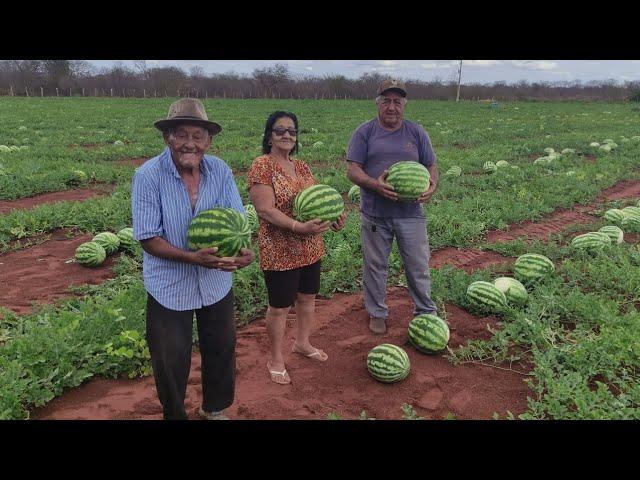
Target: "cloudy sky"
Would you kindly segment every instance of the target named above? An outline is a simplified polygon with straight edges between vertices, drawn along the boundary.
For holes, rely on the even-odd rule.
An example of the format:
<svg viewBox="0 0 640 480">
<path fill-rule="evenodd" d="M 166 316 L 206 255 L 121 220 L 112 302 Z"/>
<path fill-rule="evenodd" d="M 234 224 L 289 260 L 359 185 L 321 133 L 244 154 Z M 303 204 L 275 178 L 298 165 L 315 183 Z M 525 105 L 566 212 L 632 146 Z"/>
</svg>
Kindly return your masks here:
<svg viewBox="0 0 640 480">
<path fill-rule="evenodd" d="M 272 66 L 278 63 L 287 64 L 292 74 L 321 76 L 339 74 L 355 79 L 366 72 L 377 72 L 407 79 L 431 80 L 436 78 L 447 80 L 456 77 L 459 60 L 146 60 L 148 66 L 177 66 L 187 71 L 192 67 L 201 66 L 207 74 L 234 72 L 240 74 L 251 74 L 254 69 Z M 579 80 L 583 82 L 612 79 L 619 82 L 630 81 L 640 81 L 640 60 L 464 60 L 462 81 L 472 83 L 490 83 L 498 81 L 513 83 L 521 80 L 534 81 L 570 81 Z M 134 67 L 134 61 L 88 60 L 97 67 L 109 67 L 118 61 L 129 67 Z"/>
</svg>

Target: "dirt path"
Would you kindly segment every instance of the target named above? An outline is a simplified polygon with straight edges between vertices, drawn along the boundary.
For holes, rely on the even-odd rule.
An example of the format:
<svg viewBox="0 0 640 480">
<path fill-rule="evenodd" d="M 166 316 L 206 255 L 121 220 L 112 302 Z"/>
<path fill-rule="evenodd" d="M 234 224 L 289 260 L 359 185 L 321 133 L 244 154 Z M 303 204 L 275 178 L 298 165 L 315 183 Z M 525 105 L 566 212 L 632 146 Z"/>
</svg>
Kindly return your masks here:
<svg viewBox="0 0 640 480">
<path fill-rule="evenodd" d="M 503 415 L 509 410 L 516 414 L 524 412 L 529 390 L 521 373 L 473 364 L 454 366 L 442 356 L 424 356 L 406 344 L 406 330 L 412 315 L 411 301 L 405 289 L 390 289 L 388 299 L 390 310 L 389 333 L 381 337 L 373 336 L 368 330 L 362 295 L 337 295 L 332 299 L 318 301 L 317 328 L 312 338 L 329 356 L 327 363 L 321 363 L 290 353 L 284 357 L 292 379 L 292 385 L 284 386 L 271 383 L 265 365 L 268 349 L 264 318 L 238 331 L 236 398 L 228 413 L 232 419 L 324 419 L 331 411 L 345 418 L 357 418 L 363 409 L 368 416 L 380 419 L 401 419 L 403 403 L 411 404 L 422 417 L 433 419 L 443 418 L 450 413 L 461 419 L 490 419 L 495 411 Z M 96 379 L 53 400 L 46 406 L 32 413 L 33 419 L 160 419 L 162 415 L 152 376 L 136 380 L 112 380 Z M 366 371 L 366 357 L 369 350 L 382 341 L 403 346 L 410 358 L 412 369 L 408 379 L 393 385 L 376 382 Z M 456 306 L 447 304 L 447 315 L 452 327 L 450 346 L 455 347 L 473 338 L 488 338 L 487 324 L 497 326 L 494 318 L 475 318 Z M 196 419 L 201 399 L 200 360 L 197 353 L 192 356 L 192 369 L 185 403 L 191 418 Z M 295 315 L 290 315 L 291 323 L 287 331 L 285 345 L 293 342 Z"/>
<path fill-rule="evenodd" d="M 105 195 L 113 189 L 113 185 L 101 185 L 90 188 L 74 189 L 47 193 L 20 199 L 8 201 L 0 201 L 0 214 L 7 213 L 14 209 L 30 209 L 42 204 L 63 201 L 80 201 Z"/>
<path fill-rule="evenodd" d="M 64 231 L 58 230 L 51 239 L 35 246 L 0 255 L 0 305 L 21 314 L 32 312 L 32 303 L 51 303 L 61 298 L 69 296 L 68 288 L 74 285 L 99 284 L 114 276 L 111 267 L 114 262 L 114 256 L 109 257 L 101 266 L 94 268 L 83 267 L 76 263 L 66 263 L 74 258 L 75 250 L 80 244 L 91 240 L 94 235 L 88 234 L 67 240 Z"/>
</svg>

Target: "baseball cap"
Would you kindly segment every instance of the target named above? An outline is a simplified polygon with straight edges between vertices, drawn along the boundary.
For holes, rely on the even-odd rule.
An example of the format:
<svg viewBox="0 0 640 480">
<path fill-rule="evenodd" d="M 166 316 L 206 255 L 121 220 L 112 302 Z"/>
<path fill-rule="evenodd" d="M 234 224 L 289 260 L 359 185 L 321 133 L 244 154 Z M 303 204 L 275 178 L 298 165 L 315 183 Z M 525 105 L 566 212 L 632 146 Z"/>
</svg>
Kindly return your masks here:
<svg viewBox="0 0 640 480">
<path fill-rule="evenodd" d="M 377 90 L 377 95 L 381 95 L 388 90 L 396 90 L 405 98 L 407 94 L 406 89 L 404 82 L 397 80 L 385 80 L 380 83 Z"/>
</svg>

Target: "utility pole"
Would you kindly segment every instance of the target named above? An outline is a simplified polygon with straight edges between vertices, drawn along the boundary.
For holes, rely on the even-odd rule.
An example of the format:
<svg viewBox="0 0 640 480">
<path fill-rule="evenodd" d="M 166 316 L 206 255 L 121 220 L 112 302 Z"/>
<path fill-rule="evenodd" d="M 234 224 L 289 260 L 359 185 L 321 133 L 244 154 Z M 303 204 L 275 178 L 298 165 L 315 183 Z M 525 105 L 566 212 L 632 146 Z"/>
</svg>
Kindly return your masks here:
<svg viewBox="0 0 640 480">
<path fill-rule="evenodd" d="M 461 76 L 462 66 L 462 60 L 460 60 L 458 76 L 458 82 L 457 89 L 456 102 L 458 102 L 459 101 L 460 91 Z"/>
</svg>

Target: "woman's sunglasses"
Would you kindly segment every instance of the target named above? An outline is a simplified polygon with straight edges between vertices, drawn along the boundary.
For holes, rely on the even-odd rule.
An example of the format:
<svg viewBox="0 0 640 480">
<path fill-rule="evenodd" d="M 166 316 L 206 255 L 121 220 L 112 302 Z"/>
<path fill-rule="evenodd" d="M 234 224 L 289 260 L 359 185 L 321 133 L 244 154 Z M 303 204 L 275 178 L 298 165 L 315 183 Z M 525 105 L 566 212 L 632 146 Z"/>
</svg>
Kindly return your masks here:
<svg viewBox="0 0 640 480">
<path fill-rule="evenodd" d="M 283 136 L 285 132 L 288 132 L 290 136 L 297 136 L 297 130 L 294 128 L 276 128 L 271 131 L 276 135 L 279 136 Z"/>
</svg>

